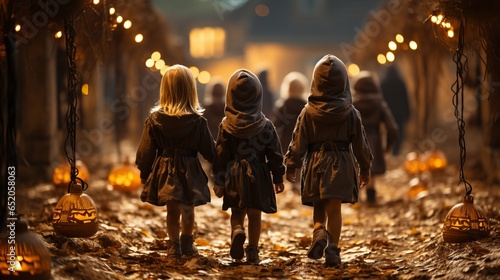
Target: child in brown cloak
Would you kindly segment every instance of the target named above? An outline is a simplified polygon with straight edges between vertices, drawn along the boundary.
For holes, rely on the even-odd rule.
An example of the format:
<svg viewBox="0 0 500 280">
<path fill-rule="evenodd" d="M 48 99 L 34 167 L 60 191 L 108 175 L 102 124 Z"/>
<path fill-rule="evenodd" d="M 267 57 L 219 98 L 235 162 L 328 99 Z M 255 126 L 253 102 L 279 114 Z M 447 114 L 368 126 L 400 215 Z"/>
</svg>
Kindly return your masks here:
<svg viewBox="0 0 500 280">
<path fill-rule="evenodd" d="M 372 177 L 369 183 L 366 187 L 366 192 L 367 202 L 371 204 L 376 203 L 376 196 L 375 179 L 386 172 L 386 164 L 384 154 L 391 151 L 398 137 L 398 126 L 389 108 L 382 95 L 380 88 L 369 71 L 363 71 L 353 80 L 353 104 L 360 113 L 369 144 L 374 157 L 372 164 L 371 173 Z M 382 135 L 380 127 L 384 125 L 386 134 Z M 381 142 L 385 138 L 385 145 Z"/>
<path fill-rule="evenodd" d="M 230 254 L 233 259 L 240 260 L 246 255 L 247 262 L 254 263 L 259 263 L 258 246 L 261 229 L 261 212 L 270 213 L 277 212 L 275 192 L 280 193 L 284 191 L 283 178 L 285 171 L 281 145 L 274 126 L 262 113 L 262 87 L 257 76 L 245 69 L 238 69 L 231 77 L 228 83 L 226 98 L 225 116 L 220 125 L 213 168 L 215 184 L 214 191 L 218 197 L 224 196 L 222 206 L 223 210 L 231 209 L 231 217 L 230 221 L 232 230 Z M 248 216 L 248 245 L 244 250 L 243 246 L 246 238 L 244 227 L 244 220 Z"/>
<path fill-rule="evenodd" d="M 194 207 L 210 202 L 210 191 L 207 184 L 208 178 L 203 170 L 198 157 L 198 151 L 207 161 L 212 162 L 214 157 L 215 142 L 210 133 L 206 120 L 201 115 L 203 111 L 199 105 L 194 77 L 189 69 L 181 65 L 175 65 L 168 68 L 161 81 L 159 105 L 153 108 L 145 123 L 141 141 L 137 151 L 136 160 L 141 179 L 145 183 L 141 196 L 142 201 L 150 203 L 154 205 L 167 207 L 167 216 L 166 220 L 169 239 L 167 253 L 170 256 L 192 255 L 198 252 L 193 243 L 193 232 L 195 216 Z M 181 216 L 182 228 L 179 221 Z M 182 232 L 179 239 L 180 229 Z"/>
<path fill-rule="evenodd" d="M 307 256 L 313 259 L 319 259 L 325 254 L 325 266 L 336 266 L 341 263 L 340 251 L 338 247 L 342 224 L 341 203 L 356 203 L 358 199 L 359 188 L 355 162 L 357 161 L 360 170 L 359 179 L 361 187 L 369 182 L 372 156 L 361 121 L 360 113 L 353 107 L 352 102 L 348 77 L 344 63 L 333 55 L 326 55 L 315 65 L 312 82 L 307 104 L 299 116 L 297 122 L 288 151 L 285 156 L 286 178 L 293 183 L 296 179 L 296 169 L 302 168 L 301 191 L 302 204 L 313 207 L 313 217 L 314 227 L 312 243 Z"/>
</svg>

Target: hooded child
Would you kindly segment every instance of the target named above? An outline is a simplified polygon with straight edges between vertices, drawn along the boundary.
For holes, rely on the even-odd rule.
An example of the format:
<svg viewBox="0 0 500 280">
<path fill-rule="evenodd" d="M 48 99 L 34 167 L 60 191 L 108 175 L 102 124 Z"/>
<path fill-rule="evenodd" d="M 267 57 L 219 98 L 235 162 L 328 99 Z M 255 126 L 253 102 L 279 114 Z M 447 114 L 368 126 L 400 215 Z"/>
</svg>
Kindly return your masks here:
<svg viewBox="0 0 500 280">
<path fill-rule="evenodd" d="M 285 156 L 286 174 L 287 180 L 294 182 L 296 178 L 296 170 L 301 168 L 301 193 L 302 205 L 313 206 L 313 220 L 314 226 L 312 242 L 308 252 L 308 257 L 314 259 L 321 259 L 325 254 L 325 266 L 338 266 L 341 262 L 339 245 L 342 223 L 341 203 L 358 203 L 359 188 L 369 182 L 372 156 L 361 121 L 360 113 L 353 107 L 347 71 L 343 62 L 335 56 L 328 54 L 319 60 L 315 66 L 313 73 L 312 82 L 307 104 L 300 114 L 292 137 L 292 141 Z M 359 169 L 359 183 L 357 173 Z"/>
<path fill-rule="evenodd" d="M 384 154 L 391 151 L 398 137 L 398 126 L 387 104 L 384 99 L 379 86 L 372 75 L 369 71 L 362 71 L 355 78 L 353 82 L 353 103 L 355 107 L 361 114 L 363 124 L 372 153 L 374 157 L 372 162 L 371 173 L 372 177 L 369 183 L 366 187 L 366 194 L 367 202 L 371 204 L 376 203 L 376 187 L 375 189 L 376 178 L 386 172 L 386 164 Z M 381 129 L 382 125 L 386 129 Z"/>
<path fill-rule="evenodd" d="M 245 255 L 248 263 L 259 263 L 259 242 L 261 230 L 261 213 L 277 213 L 276 194 L 284 191 L 283 178 L 285 170 L 281 145 L 274 126 L 262 113 L 263 92 L 259 79 L 251 72 L 245 69 L 239 69 L 233 73 L 228 83 L 226 98 L 225 117 L 221 123 L 217 140 L 213 171 L 215 183 L 214 192 L 219 197 L 223 196 L 222 210 L 231 209 L 231 243 L 230 254 L 233 259 L 240 261 Z M 244 225 L 245 217 L 248 217 L 248 245 L 244 248 L 246 237 Z"/>
<path fill-rule="evenodd" d="M 141 141 L 136 154 L 136 163 L 144 185 L 140 200 L 159 206 L 166 206 L 167 210 L 166 224 L 169 238 L 167 252 L 168 256 L 179 257 L 183 255 L 192 255 L 197 253 L 197 249 L 193 243 L 194 239 L 193 234 L 195 218 L 194 207 L 210 202 L 210 191 L 208 187 L 208 178 L 202 168 L 198 155 L 199 152 L 209 163 L 213 162 L 215 151 L 215 142 L 209 131 L 206 119 L 201 116 L 203 111 L 199 105 L 194 77 L 187 67 L 180 65 L 174 65 L 168 68 L 161 81 L 159 105 L 153 108 L 145 122 Z"/>
</svg>

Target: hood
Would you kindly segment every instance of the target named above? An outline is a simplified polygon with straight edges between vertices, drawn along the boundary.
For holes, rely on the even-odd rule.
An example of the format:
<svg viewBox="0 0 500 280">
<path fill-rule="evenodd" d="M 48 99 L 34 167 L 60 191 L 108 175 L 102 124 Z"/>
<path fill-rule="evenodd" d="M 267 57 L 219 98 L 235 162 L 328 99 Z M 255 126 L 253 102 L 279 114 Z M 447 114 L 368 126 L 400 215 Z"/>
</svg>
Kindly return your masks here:
<svg viewBox="0 0 500 280">
<path fill-rule="evenodd" d="M 150 120 L 158 127 L 162 133 L 168 134 L 168 137 L 173 137 L 175 138 L 180 137 L 184 137 L 191 133 L 198 123 L 200 116 L 196 114 L 191 114 L 179 116 L 171 116 L 158 111 L 151 114 Z"/>
<path fill-rule="evenodd" d="M 306 110 L 311 116 L 313 120 L 324 123 L 336 123 L 345 120 L 351 113 L 353 109 L 349 81 L 346 68 L 343 62 L 335 56 L 328 54 L 318 61 L 313 72 L 313 79 L 307 105 Z"/>
<path fill-rule="evenodd" d="M 225 117 L 222 121 L 222 128 L 232 135 L 238 138 L 247 138 L 255 136 L 263 129 L 266 124 L 266 119 L 262 112 L 262 106 L 263 90 L 259 80 L 251 71 L 244 69 L 239 69 L 233 73 L 228 83 L 226 96 Z"/>
<path fill-rule="evenodd" d="M 361 71 L 356 77 L 353 81 L 353 91 L 354 95 L 365 95 L 380 94 L 381 92 L 379 85 L 378 85 L 373 76 L 369 71 Z"/>
</svg>

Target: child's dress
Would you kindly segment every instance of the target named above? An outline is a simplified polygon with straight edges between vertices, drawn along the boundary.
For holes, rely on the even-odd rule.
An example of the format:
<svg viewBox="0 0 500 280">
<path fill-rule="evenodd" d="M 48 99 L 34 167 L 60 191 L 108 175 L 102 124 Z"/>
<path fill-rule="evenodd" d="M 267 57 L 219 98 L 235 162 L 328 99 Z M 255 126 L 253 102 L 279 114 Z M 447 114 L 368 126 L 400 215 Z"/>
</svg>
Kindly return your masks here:
<svg viewBox="0 0 500 280">
<path fill-rule="evenodd" d="M 162 206 L 168 201 L 174 201 L 189 205 L 197 206 L 210 202 L 210 192 L 208 188 L 208 178 L 203 170 L 198 157 L 198 151 L 208 162 L 213 162 L 215 143 L 209 131 L 206 119 L 196 114 L 177 116 L 170 116 L 157 111 L 152 113 L 146 120 L 142 137 L 136 156 L 136 163 L 141 173 L 141 179 L 147 179 L 141 194 L 141 200 L 155 205 Z"/>
<path fill-rule="evenodd" d="M 311 206 L 316 202 L 326 199 L 338 199 L 345 203 L 356 203 L 359 198 L 359 191 L 358 178 L 355 163 L 357 159 L 361 174 L 370 174 L 370 169 L 372 157 L 369 145 L 366 139 L 359 112 L 352 106 L 352 102 L 348 78 L 345 70 L 341 71 L 337 67 L 346 67 L 339 59 L 323 60 L 323 64 L 317 65 L 315 69 L 315 76 L 312 83 L 308 103 L 299 116 L 285 160 L 286 169 L 295 169 L 302 168 L 301 188 L 302 204 Z"/>
<path fill-rule="evenodd" d="M 274 126 L 271 121 L 266 118 L 262 112 L 262 88 L 256 76 L 248 70 L 240 69 L 234 73 L 228 84 L 226 99 L 225 117 L 220 125 L 216 149 L 216 154 L 212 169 L 216 185 L 225 187 L 222 209 L 226 210 L 232 207 L 257 209 L 267 213 L 273 213 L 277 212 L 276 200 L 273 183 L 282 183 L 285 170 L 281 145 Z"/>
</svg>

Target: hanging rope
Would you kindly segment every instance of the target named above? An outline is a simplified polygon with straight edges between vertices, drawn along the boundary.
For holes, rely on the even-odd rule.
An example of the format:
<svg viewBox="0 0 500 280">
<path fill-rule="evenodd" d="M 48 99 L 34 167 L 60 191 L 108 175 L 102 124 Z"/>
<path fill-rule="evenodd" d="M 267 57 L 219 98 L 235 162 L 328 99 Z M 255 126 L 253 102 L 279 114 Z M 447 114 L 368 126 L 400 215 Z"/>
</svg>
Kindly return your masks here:
<svg viewBox="0 0 500 280">
<path fill-rule="evenodd" d="M 75 57 L 76 55 L 76 50 L 75 39 L 76 33 L 73 27 L 73 20 L 70 18 L 64 21 L 66 45 L 66 50 L 68 70 L 67 82 L 68 90 L 68 109 L 66 114 L 67 130 L 67 137 L 65 141 L 65 154 L 71 167 L 71 180 L 68 186 L 68 192 L 70 191 L 70 187 L 77 179 L 81 182 L 83 190 L 87 189 L 88 185 L 80 178 L 78 176 L 79 172 L 76 166 L 76 131 L 77 127 L 76 125 L 79 118 L 77 113 L 78 97 L 77 95 L 80 82 L 80 74 L 77 69 Z M 70 149 L 68 152 L 68 145 Z"/>
<path fill-rule="evenodd" d="M 452 101 L 454 108 L 454 113 L 457 120 L 459 145 L 460 149 L 460 166 L 459 181 L 458 186 L 463 182 L 467 196 L 472 193 L 472 186 L 466 180 L 464 174 L 464 167 L 466 159 L 465 127 L 464 114 L 464 85 L 465 81 L 464 77 L 467 77 L 468 65 L 468 59 L 464 52 L 465 22 L 463 18 L 462 18 L 459 29 L 458 40 L 458 46 L 453 58 L 456 65 L 456 80 L 451 88 L 453 95 Z"/>
</svg>

